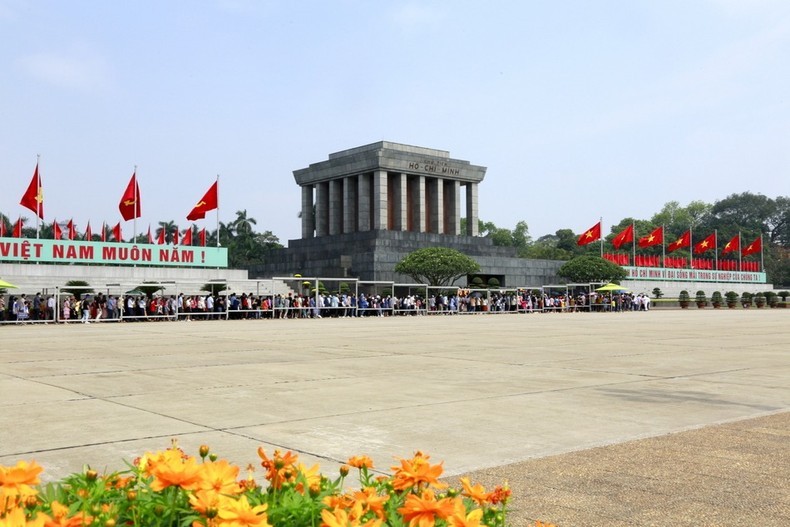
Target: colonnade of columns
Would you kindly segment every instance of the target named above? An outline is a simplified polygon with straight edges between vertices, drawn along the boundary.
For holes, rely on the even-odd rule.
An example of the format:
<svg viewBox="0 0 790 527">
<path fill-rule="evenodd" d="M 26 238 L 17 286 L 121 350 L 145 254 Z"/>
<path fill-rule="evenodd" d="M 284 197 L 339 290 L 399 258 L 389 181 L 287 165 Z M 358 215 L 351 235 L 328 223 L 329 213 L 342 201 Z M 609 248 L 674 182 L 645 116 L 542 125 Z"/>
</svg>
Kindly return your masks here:
<svg viewBox="0 0 790 527">
<path fill-rule="evenodd" d="M 456 235 L 461 234 L 461 186 L 466 188 L 466 235 L 474 236 L 478 235 L 478 194 L 477 183 L 419 175 L 376 170 L 372 172 L 338 178 L 302 186 L 302 238 L 374 230 L 394 230 Z"/>
</svg>

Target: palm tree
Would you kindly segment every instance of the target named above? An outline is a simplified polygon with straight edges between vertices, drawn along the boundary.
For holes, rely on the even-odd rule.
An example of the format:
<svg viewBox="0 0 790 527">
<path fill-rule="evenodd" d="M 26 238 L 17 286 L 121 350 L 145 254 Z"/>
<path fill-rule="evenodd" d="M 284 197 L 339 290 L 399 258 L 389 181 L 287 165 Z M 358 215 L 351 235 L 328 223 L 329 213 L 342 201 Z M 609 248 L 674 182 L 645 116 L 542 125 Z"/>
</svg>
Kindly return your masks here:
<svg viewBox="0 0 790 527">
<path fill-rule="evenodd" d="M 156 236 L 158 240 L 162 233 L 164 230 L 165 239 L 166 243 L 172 242 L 174 232 L 177 228 L 175 222 L 171 220 L 172 221 L 160 221 L 159 226 L 156 231 Z"/>
<path fill-rule="evenodd" d="M 248 217 L 246 209 L 236 211 L 237 217 L 231 224 L 231 228 L 240 236 L 244 236 L 252 234 L 252 225 L 256 225 L 257 221 L 253 217 Z"/>
</svg>

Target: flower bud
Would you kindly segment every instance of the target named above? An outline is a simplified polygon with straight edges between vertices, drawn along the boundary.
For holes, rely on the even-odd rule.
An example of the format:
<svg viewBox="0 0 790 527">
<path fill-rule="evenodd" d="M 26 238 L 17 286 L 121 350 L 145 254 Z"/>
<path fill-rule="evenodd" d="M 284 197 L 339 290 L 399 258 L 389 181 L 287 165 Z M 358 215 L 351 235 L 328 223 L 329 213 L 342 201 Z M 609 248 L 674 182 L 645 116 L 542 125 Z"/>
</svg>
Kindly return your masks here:
<svg viewBox="0 0 790 527">
<path fill-rule="evenodd" d="M 349 473 L 349 467 L 346 465 L 342 465 L 339 470 L 339 472 L 342 477 L 346 477 Z"/>
<path fill-rule="evenodd" d="M 127 493 L 127 500 L 130 501 L 135 501 L 137 498 L 137 492 L 134 490 L 129 490 Z"/>
<path fill-rule="evenodd" d="M 204 444 L 205 445 L 200 445 L 199 450 L 199 454 L 202 459 L 205 459 L 208 455 L 210 451 L 210 450 L 209 446 Z"/>
<path fill-rule="evenodd" d="M 116 525 L 116 520 L 112 518 L 110 518 L 106 520 L 104 524 L 105 527 L 115 527 Z"/>
<path fill-rule="evenodd" d="M 212 453 L 210 453 L 208 457 L 211 462 L 215 462 L 218 458 L 218 457 L 216 454 Z"/>
<path fill-rule="evenodd" d="M 85 474 L 87 482 L 95 482 L 98 477 L 98 472 L 92 469 L 88 469 Z"/>
</svg>

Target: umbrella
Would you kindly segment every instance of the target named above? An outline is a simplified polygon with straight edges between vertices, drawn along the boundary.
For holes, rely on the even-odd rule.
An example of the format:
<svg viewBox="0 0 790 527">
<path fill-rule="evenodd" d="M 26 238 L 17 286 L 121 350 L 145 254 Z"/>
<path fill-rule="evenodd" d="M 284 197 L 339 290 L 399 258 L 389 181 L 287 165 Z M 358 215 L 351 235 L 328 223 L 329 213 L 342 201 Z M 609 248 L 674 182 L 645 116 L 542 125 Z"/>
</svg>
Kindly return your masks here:
<svg viewBox="0 0 790 527">
<path fill-rule="evenodd" d="M 18 288 L 16 285 L 12 284 L 1 279 L 0 280 L 0 288 L 10 289 L 13 288 Z"/>
<path fill-rule="evenodd" d="M 626 291 L 626 288 L 614 283 L 610 283 L 598 288 L 596 288 L 596 291 L 601 291 L 605 292 L 610 291 Z"/>
<path fill-rule="evenodd" d="M 145 294 L 144 292 L 139 290 L 140 289 L 132 289 L 134 290 L 127 291 L 125 294 L 125 295 L 130 296 L 140 296 Z"/>
</svg>

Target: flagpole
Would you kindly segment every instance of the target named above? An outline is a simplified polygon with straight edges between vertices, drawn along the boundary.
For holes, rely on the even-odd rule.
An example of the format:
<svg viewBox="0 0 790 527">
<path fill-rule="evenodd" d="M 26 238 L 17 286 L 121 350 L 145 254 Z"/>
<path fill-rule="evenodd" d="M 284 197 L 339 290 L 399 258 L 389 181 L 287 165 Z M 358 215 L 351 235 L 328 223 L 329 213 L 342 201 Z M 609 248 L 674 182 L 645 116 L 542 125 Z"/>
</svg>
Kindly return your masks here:
<svg viewBox="0 0 790 527">
<path fill-rule="evenodd" d="M 37 154 L 37 161 L 36 170 L 37 174 L 36 189 L 36 201 L 37 205 L 36 216 L 37 220 L 36 233 L 36 238 L 39 239 L 40 227 L 41 206 L 42 204 L 43 196 L 40 195 L 41 191 L 41 181 L 40 158 L 40 154 Z"/>
<path fill-rule="evenodd" d="M 690 226 L 689 229 L 689 245 L 690 257 L 689 268 L 692 269 L 694 268 L 693 261 L 693 239 L 692 226 Z"/>
<path fill-rule="evenodd" d="M 761 231 L 760 238 L 761 259 L 761 272 L 765 272 L 764 265 L 764 257 L 763 240 L 763 236 Z"/>
<path fill-rule="evenodd" d="M 718 244 L 717 229 L 714 229 L 714 265 L 716 271 L 718 271 Z"/>
<path fill-rule="evenodd" d="M 665 236 L 666 238 L 665 227 L 663 223 L 662 225 L 662 267 L 666 268 L 665 257 L 666 259 L 665 253 Z"/>
<path fill-rule="evenodd" d="M 599 223 L 601 232 L 600 241 L 600 257 L 603 258 L 603 234 L 602 215 L 599 219 Z"/>
<path fill-rule="evenodd" d="M 635 221 L 632 221 L 632 266 L 636 266 L 635 258 L 636 238 L 635 225 Z"/>
<path fill-rule="evenodd" d="M 138 192 L 139 186 L 136 178 L 137 164 L 134 167 L 134 209 L 133 232 L 134 230 L 133 239 L 133 243 L 136 243 L 137 231 L 136 232 L 137 216 L 137 210 L 139 206 L 139 197 Z"/>
<path fill-rule="evenodd" d="M 220 240 L 219 217 L 219 202 L 220 204 L 219 195 L 219 190 L 218 186 L 219 178 L 219 174 L 217 174 L 216 183 L 217 181 L 217 196 L 216 219 L 216 230 L 217 234 L 216 243 L 217 248 L 221 247 L 220 246 Z"/>
<path fill-rule="evenodd" d="M 739 229 L 738 236 L 738 245 L 739 265 L 739 271 L 742 271 L 742 256 L 741 237 L 741 233 Z"/>
</svg>

